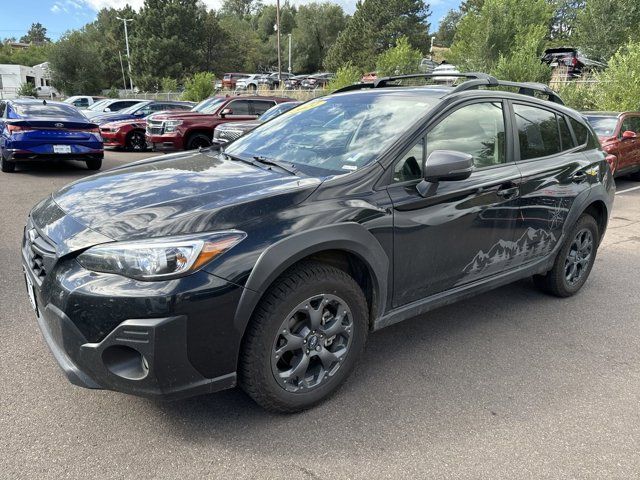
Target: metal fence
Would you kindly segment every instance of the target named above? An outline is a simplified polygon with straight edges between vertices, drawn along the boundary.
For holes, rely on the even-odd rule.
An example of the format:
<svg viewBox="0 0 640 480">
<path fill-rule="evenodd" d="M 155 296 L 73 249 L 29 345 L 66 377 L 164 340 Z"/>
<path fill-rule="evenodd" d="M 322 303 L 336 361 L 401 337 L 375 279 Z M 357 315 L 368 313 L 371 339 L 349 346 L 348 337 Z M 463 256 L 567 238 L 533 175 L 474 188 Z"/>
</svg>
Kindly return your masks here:
<svg viewBox="0 0 640 480">
<path fill-rule="evenodd" d="M 306 101 L 330 93 L 329 89 L 299 90 L 275 89 L 273 90 L 264 88 L 253 92 L 234 90 L 219 90 L 214 93 L 217 95 L 226 95 L 230 96 L 249 95 L 266 96 L 287 97 L 302 101 Z M 166 100 L 177 101 L 182 99 L 183 92 L 134 92 L 121 90 L 119 93 L 119 98 L 130 98 L 148 100 Z"/>
</svg>

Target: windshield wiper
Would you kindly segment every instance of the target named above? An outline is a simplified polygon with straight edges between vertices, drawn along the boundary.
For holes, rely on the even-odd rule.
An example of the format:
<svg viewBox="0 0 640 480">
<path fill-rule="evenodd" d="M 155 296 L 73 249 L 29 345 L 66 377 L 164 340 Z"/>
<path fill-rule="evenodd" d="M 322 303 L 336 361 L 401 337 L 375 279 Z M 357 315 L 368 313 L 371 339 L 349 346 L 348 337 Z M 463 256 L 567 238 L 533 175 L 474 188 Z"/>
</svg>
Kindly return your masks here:
<svg viewBox="0 0 640 480">
<path fill-rule="evenodd" d="M 265 165 L 271 165 L 276 166 L 285 171 L 293 175 L 298 175 L 298 170 L 291 164 L 277 160 L 268 158 L 263 156 L 254 156 L 253 158 L 258 162 Z"/>
</svg>

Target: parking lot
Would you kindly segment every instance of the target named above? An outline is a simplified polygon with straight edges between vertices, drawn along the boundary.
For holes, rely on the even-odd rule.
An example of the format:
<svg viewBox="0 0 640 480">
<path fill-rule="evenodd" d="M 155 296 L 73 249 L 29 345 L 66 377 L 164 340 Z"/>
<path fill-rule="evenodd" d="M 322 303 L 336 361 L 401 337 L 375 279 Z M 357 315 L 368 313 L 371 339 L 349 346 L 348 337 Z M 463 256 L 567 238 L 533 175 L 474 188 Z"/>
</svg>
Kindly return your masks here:
<svg viewBox="0 0 640 480">
<path fill-rule="evenodd" d="M 42 339 L 24 289 L 20 257 L 21 231 L 28 211 L 40 199 L 66 183 L 90 174 L 83 166 L 71 164 L 26 167 L 13 175 L 0 175 L 0 261 L 3 265 L 0 287 L 0 478 L 122 478 L 129 475 L 141 478 L 399 478 L 633 478 L 640 472 L 640 250 L 640 183 L 620 179 L 610 225 L 589 281 L 579 295 L 562 301 L 539 293 L 527 280 L 433 312 L 372 334 L 364 357 L 353 376 L 333 399 L 308 412 L 287 417 L 266 413 L 238 390 L 171 403 L 161 403 L 107 391 L 91 391 L 69 385 Z M 103 170 L 151 155 L 107 152 Z"/>
</svg>

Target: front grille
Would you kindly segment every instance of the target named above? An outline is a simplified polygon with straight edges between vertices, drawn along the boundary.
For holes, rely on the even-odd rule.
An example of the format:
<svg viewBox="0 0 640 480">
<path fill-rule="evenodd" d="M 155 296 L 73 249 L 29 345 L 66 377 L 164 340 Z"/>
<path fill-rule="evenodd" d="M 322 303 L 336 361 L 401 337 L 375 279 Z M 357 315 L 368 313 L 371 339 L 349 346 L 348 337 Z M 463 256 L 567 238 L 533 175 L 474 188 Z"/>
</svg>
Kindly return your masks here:
<svg viewBox="0 0 640 480">
<path fill-rule="evenodd" d="M 237 139 L 245 132 L 243 130 L 231 129 L 222 129 L 214 131 L 219 135 L 215 138 L 223 140 L 230 141 Z"/>
<path fill-rule="evenodd" d="M 55 247 L 48 239 L 42 236 L 30 223 L 25 229 L 25 233 L 23 243 L 23 252 L 28 267 L 40 283 L 46 278 L 47 274 L 53 266 L 56 260 L 56 252 Z"/>
<path fill-rule="evenodd" d="M 147 121 L 147 128 L 146 130 L 149 135 L 161 135 L 164 133 L 163 130 L 163 122 L 161 121 L 156 121 L 149 119 Z"/>
</svg>

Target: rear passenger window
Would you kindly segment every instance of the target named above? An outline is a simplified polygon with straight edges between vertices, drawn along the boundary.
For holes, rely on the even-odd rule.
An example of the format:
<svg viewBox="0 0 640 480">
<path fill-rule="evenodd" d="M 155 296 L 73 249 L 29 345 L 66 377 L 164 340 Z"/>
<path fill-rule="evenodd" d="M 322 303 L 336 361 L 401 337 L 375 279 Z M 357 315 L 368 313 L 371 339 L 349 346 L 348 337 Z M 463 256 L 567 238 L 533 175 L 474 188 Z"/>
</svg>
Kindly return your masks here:
<svg viewBox="0 0 640 480">
<path fill-rule="evenodd" d="M 588 129 L 581 123 L 570 117 L 570 123 L 576 137 L 578 145 L 583 145 L 587 142 L 588 136 Z"/>
<path fill-rule="evenodd" d="M 535 107 L 515 104 L 514 111 L 519 140 L 520 152 L 520 158 L 524 160 L 542 157 L 559 153 L 562 149 L 556 116 L 553 112 Z"/>
<path fill-rule="evenodd" d="M 560 134 L 562 145 L 562 151 L 573 149 L 575 145 L 570 131 L 568 126 L 566 117 L 562 116 L 558 116 L 558 121 Z"/>
</svg>

